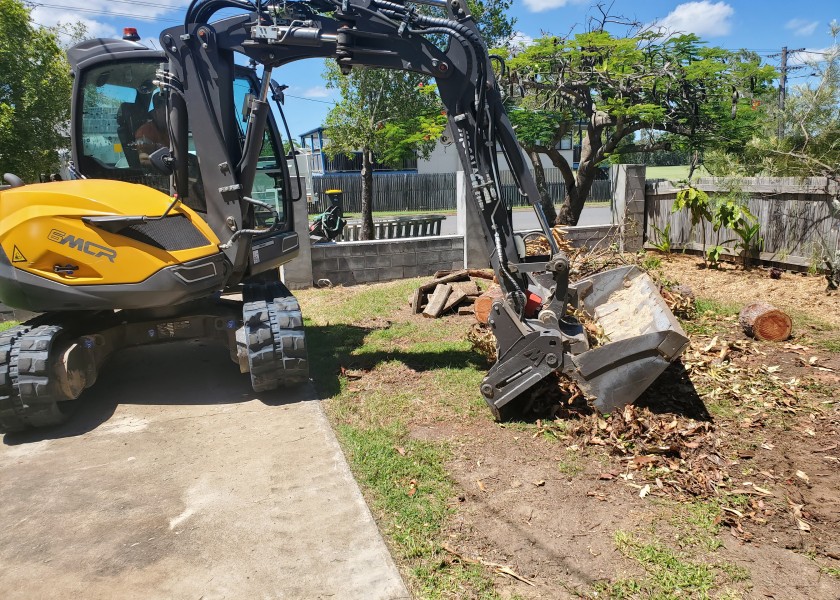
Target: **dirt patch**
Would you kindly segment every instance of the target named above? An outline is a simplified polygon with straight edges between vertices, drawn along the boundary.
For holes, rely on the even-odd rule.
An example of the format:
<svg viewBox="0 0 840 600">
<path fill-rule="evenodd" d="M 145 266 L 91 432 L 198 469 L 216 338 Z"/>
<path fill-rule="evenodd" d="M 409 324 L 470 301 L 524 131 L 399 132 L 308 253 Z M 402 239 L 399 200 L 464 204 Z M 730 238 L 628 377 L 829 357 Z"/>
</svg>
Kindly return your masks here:
<svg viewBox="0 0 840 600">
<path fill-rule="evenodd" d="M 676 254 L 658 255 L 661 259 L 661 271 L 666 279 L 690 286 L 697 297 L 744 306 L 755 301 L 764 301 L 797 315 L 805 311 L 811 316 L 840 328 L 840 295 L 827 295 L 826 290 L 826 281 L 824 277 L 791 272 L 783 272 L 780 279 L 771 279 L 769 269 L 757 268 L 747 271 L 731 263 L 722 263 L 719 269 L 702 269 L 702 262 L 696 257 Z"/>
<path fill-rule="evenodd" d="M 629 531 L 650 548 L 662 548 L 686 563 L 710 566 L 716 596 L 838 599 L 840 559 L 840 405 L 840 356 L 805 344 L 800 336 L 784 344 L 747 341 L 732 314 L 699 314 L 689 324 L 697 330 L 683 361 L 674 364 L 634 406 L 607 417 L 598 416 L 551 381 L 541 390 L 544 419 L 501 425 L 474 419 L 458 423 L 414 422 L 413 436 L 450 442 L 456 457 L 447 467 L 459 490 L 451 502 L 456 511 L 447 532 L 453 563 L 466 557 L 494 565 L 504 565 L 527 582 L 496 571 L 496 592 L 526 598 L 643 597 L 650 567 L 620 551 L 616 536 Z M 764 271 L 698 270 L 694 258 L 675 257 L 662 261 L 662 278 L 690 286 L 698 298 L 735 305 L 761 299 L 821 324 L 820 331 L 832 337 L 840 317 L 835 311 L 837 298 L 824 294 L 824 279 L 788 274 L 774 281 Z M 706 525 L 675 518 L 683 511 L 709 511 Z M 705 597 L 702 592 L 684 591 L 678 597 Z M 695 541 L 701 528 L 704 542 Z"/>
</svg>

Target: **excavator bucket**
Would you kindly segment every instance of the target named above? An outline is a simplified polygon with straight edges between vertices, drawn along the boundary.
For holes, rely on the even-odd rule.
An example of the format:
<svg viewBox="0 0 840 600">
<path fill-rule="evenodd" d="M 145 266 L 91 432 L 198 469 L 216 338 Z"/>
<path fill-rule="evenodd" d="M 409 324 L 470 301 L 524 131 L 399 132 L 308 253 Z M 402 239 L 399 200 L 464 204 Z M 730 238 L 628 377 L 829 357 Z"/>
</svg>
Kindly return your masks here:
<svg viewBox="0 0 840 600">
<path fill-rule="evenodd" d="M 679 358 L 689 343 L 687 335 L 662 298 L 656 286 L 647 274 L 632 265 L 604 272 L 578 281 L 570 287 L 571 303 L 597 325 L 603 344 L 571 357 L 564 365 L 563 371 L 577 382 L 590 404 L 602 413 L 608 413 L 619 407 L 634 402 L 666 369 L 670 363 Z"/>
</svg>

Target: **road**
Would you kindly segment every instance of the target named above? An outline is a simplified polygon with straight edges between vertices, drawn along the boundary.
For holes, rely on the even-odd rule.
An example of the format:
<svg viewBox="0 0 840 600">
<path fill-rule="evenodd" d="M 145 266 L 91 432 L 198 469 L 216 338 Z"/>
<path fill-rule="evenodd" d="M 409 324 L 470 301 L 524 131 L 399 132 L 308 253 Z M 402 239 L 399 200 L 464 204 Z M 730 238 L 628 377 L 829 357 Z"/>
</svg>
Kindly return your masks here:
<svg viewBox="0 0 840 600">
<path fill-rule="evenodd" d="M 310 385 L 292 395 L 255 395 L 225 350 L 192 342 L 128 350 L 115 356 L 70 423 L 57 429 L 5 436 L 0 449 L 0 593 L 4 600 L 78 598 L 328 599 L 409 598 Z"/>
<path fill-rule="evenodd" d="M 581 215 L 579 225 L 583 226 L 592 225 L 610 224 L 612 220 L 612 214 L 610 205 L 603 206 L 585 207 Z M 513 212 L 514 231 L 525 231 L 539 229 L 538 221 L 535 213 L 531 210 L 517 210 Z M 457 235 L 457 217 L 450 214 L 442 224 L 441 231 L 441 235 Z"/>
</svg>

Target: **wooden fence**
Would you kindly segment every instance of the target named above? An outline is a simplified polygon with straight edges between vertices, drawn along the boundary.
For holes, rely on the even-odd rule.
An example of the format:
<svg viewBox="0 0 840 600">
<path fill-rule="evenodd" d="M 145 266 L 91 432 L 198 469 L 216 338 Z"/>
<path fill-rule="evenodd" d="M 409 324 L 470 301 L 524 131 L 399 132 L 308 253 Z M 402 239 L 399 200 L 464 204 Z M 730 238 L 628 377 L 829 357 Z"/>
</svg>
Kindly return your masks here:
<svg viewBox="0 0 840 600">
<path fill-rule="evenodd" d="M 711 178 L 698 179 L 696 187 L 708 193 L 713 198 L 732 193 L 743 201 L 760 222 L 760 234 L 764 240 L 760 256 L 762 260 L 801 267 L 822 268 L 822 256 L 840 251 L 840 206 L 836 206 L 840 197 L 840 186 L 823 178 L 798 179 L 792 178 L 744 178 L 735 181 Z M 667 181 L 648 182 L 646 189 L 646 242 L 650 245 L 661 240 L 666 226 L 670 224 L 669 237 L 673 248 L 701 250 L 704 228 L 708 247 L 718 243 L 734 251 L 736 234 L 725 228 L 716 233 L 709 222 L 692 228 L 690 215 L 687 210 L 671 213 L 678 189 Z"/>
<path fill-rule="evenodd" d="M 373 184 L 373 210 L 378 211 L 429 211 L 454 210 L 456 205 L 456 185 L 455 174 L 375 173 Z M 361 176 L 357 174 L 330 174 L 313 178 L 314 208 L 315 215 L 327 209 L 328 199 L 324 192 L 330 189 L 341 189 L 344 193 L 344 212 L 361 213 Z"/>
<path fill-rule="evenodd" d="M 434 174 L 399 173 L 375 173 L 374 177 L 373 202 L 374 211 L 425 211 L 432 212 L 456 209 L 456 177 L 454 173 Z M 310 208 L 312 214 L 318 214 L 326 210 L 328 200 L 324 192 L 330 189 L 340 189 L 344 191 L 344 212 L 361 213 L 361 178 L 359 174 L 328 174 L 312 177 L 312 189 L 315 201 Z M 500 184 L 502 196 L 510 207 L 526 206 L 526 201 L 520 196 L 510 171 L 502 171 Z M 546 178 L 550 194 L 559 204 L 565 196 L 565 186 L 559 168 L 546 169 Z M 610 201 L 612 191 L 612 181 L 595 181 L 588 202 Z"/>
</svg>

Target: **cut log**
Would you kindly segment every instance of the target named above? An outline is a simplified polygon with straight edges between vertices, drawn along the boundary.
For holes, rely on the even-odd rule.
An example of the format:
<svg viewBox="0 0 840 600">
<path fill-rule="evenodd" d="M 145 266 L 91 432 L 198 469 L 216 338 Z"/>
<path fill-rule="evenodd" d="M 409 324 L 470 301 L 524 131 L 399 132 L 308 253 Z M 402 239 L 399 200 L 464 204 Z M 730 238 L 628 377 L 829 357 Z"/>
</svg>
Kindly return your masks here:
<svg viewBox="0 0 840 600">
<path fill-rule="evenodd" d="M 472 306 L 462 306 L 458 308 L 458 316 L 474 315 L 474 310 Z"/>
<path fill-rule="evenodd" d="M 452 291 L 452 286 L 448 284 L 439 284 L 435 289 L 434 294 L 430 297 L 429 302 L 423 313 L 424 317 L 433 318 L 439 317 L 442 313 L 447 300 Z"/>
<path fill-rule="evenodd" d="M 424 310 L 425 304 L 426 293 L 422 291 L 419 287 L 414 293 L 411 301 L 411 305 L 414 314 L 419 314 Z"/>
<path fill-rule="evenodd" d="M 458 290 L 463 292 L 467 296 L 478 296 L 481 292 L 476 282 L 472 281 L 462 282 L 453 283 L 453 290 Z"/>
<path fill-rule="evenodd" d="M 437 285 L 455 282 L 469 282 L 469 274 L 465 269 L 447 274 L 441 277 L 436 277 L 435 279 L 420 286 L 415 291 L 411 303 L 414 314 L 420 314 L 426 305 L 426 296 L 436 290 Z"/>
<path fill-rule="evenodd" d="M 756 302 L 744 307 L 739 315 L 739 322 L 747 336 L 766 341 L 783 341 L 790 337 L 792 330 L 792 321 L 789 315 L 769 304 L 761 302 Z"/>
<path fill-rule="evenodd" d="M 457 306 L 468 296 L 462 291 L 457 289 L 453 286 L 452 292 L 449 296 L 445 304 L 442 312 L 445 313 Z"/>
<path fill-rule="evenodd" d="M 468 270 L 450 271 L 445 270 L 441 271 L 437 271 L 434 275 L 434 279 L 442 278 L 450 274 L 457 273 L 466 273 L 471 277 L 480 279 L 491 280 L 495 279 L 495 275 L 493 271 L 488 269 L 466 269 Z"/>
<path fill-rule="evenodd" d="M 500 287 L 496 285 L 493 285 L 476 299 L 474 307 L 476 320 L 480 323 L 487 324 L 493 303 L 499 300 L 503 299 L 504 295 Z"/>
</svg>

